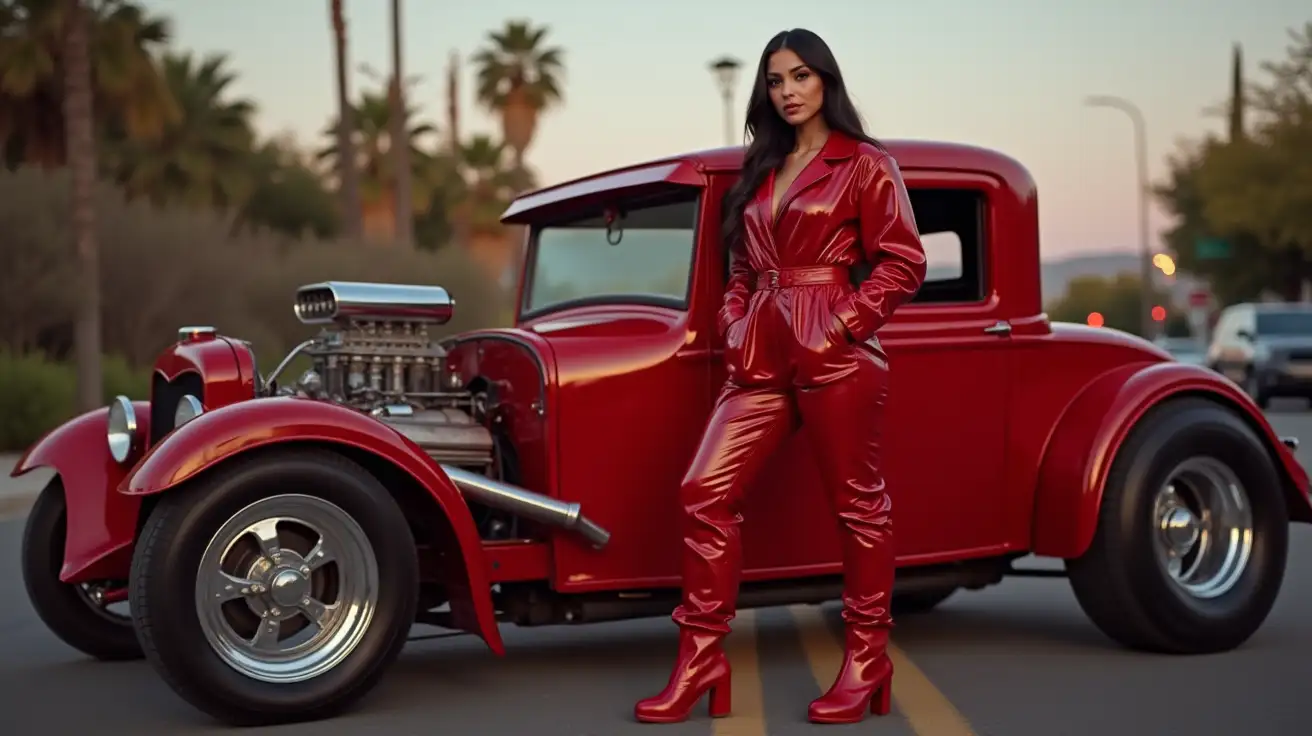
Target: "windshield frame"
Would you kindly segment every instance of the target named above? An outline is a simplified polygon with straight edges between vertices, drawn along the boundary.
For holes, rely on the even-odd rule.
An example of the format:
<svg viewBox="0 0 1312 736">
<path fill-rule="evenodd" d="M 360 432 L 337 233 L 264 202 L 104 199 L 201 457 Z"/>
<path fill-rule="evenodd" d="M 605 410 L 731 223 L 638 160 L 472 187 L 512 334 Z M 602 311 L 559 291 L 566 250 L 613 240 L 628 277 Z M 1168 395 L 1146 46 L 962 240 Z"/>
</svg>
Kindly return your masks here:
<svg viewBox="0 0 1312 736">
<path fill-rule="evenodd" d="M 693 288 L 702 236 L 706 191 L 703 187 L 681 187 L 642 196 L 623 196 L 618 201 L 594 202 L 570 210 L 550 219 L 530 225 L 527 242 L 521 288 L 517 308 L 517 322 L 522 323 L 571 309 L 599 306 L 650 306 L 686 312 L 691 308 Z M 567 299 L 532 308 L 532 296 L 537 270 L 541 235 L 544 230 L 557 227 L 569 227 L 572 223 L 602 217 L 609 206 L 624 212 L 678 204 L 692 204 L 692 221 L 688 232 L 691 238 L 687 276 L 682 296 L 677 298 L 663 295 L 610 293 Z"/>
</svg>

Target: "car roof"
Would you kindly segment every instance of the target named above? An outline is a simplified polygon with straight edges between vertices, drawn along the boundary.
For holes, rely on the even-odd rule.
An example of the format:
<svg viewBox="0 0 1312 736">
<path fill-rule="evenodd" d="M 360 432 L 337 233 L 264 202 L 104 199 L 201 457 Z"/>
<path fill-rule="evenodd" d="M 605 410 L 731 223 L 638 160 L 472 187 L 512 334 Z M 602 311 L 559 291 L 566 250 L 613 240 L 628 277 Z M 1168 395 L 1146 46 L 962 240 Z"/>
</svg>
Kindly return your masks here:
<svg viewBox="0 0 1312 736">
<path fill-rule="evenodd" d="M 531 191 L 517 196 L 502 216 L 502 222 L 528 222 L 538 212 L 551 209 L 565 202 L 631 188 L 646 188 L 663 183 L 674 185 L 697 186 L 703 184 L 707 173 L 731 173 L 740 170 L 745 149 L 742 145 L 699 150 L 658 158 L 598 172 Z M 1035 195 L 1036 185 L 1029 171 L 1015 159 L 1001 152 L 975 145 L 941 141 L 892 139 L 881 142 L 904 171 L 916 169 L 983 172 L 999 177 L 1003 184 L 1023 198 Z"/>
</svg>

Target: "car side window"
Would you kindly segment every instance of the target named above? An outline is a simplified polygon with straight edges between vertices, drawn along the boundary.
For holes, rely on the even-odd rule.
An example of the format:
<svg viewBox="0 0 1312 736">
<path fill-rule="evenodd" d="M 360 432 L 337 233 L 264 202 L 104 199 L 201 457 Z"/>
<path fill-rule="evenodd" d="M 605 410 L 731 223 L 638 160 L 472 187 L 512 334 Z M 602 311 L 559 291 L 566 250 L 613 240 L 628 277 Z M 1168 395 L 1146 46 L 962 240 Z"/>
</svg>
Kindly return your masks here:
<svg viewBox="0 0 1312 736">
<path fill-rule="evenodd" d="M 985 295 L 984 252 L 984 216 L 986 204 L 985 195 L 977 190 L 963 189 L 913 188 L 908 191 L 925 253 L 927 269 L 925 282 L 911 303 L 972 303 L 982 301 Z"/>
<path fill-rule="evenodd" d="M 909 187 L 908 192 L 926 256 L 927 268 L 926 279 L 912 303 L 974 303 L 983 301 L 985 293 L 984 258 L 984 218 L 987 202 L 984 194 L 977 190 Z M 855 287 L 869 277 L 873 264 L 862 262 L 852 267 L 851 280 Z M 727 279 L 729 259 L 726 251 L 724 261 L 724 272 Z"/>
</svg>

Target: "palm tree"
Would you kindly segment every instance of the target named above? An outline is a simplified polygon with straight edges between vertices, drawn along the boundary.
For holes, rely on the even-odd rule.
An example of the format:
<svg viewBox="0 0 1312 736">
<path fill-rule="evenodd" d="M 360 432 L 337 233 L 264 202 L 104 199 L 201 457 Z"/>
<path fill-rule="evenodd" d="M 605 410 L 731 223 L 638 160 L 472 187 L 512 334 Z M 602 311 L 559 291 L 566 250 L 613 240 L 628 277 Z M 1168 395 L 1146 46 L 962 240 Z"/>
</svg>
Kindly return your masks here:
<svg viewBox="0 0 1312 736">
<path fill-rule="evenodd" d="M 509 21 L 502 30 L 488 32 L 489 46 L 476 53 L 473 60 L 477 68 L 477 100 L 489 110 L 501 116 L 504 139 L 512 151 L 515 169 L 523 168 L 524 154 L 533 139 L 540 115 L 562 101 L 561 78 L 564 74 L 563 51 L 560 47 L 544 47 L 547 27 L 532 27 L 528 21 Z"/>
<path fill-rule="evenodd" d="M 356 129 L 352 142 L 358 153 L 358 164 L 365 235 L 380 240 L 393 241 L 395 237 L 395 220 L 394 199 L 395 195 L 394 158 L 390 155 L 392 142 L 392 107 L 386 89 L 362 93 L 360 103 L 351 109 Z M 428 206 L 432 189 L 432 156 L 422 148 L 423 139 L 437 131 L 431 124 L 414 121 L 416 110 L 412 107 L 406 110 L 405 118 L 409 149 L 410 171 L 413 184 L 410 199 L 412 211 L 422 215 Z M 338 145 L 334 142 L 319 150 L 315 158 L 322 163 L 331 163 L 339 167 Z M 335 137 L 337 122 L 332 120 L 326 133 Z"/>
<path fill-rule="evenodd" d="M 456 208 L 456 217 L 468 228 L 470 256 L 484 268 L 490 277 L 507 285 L 513 270 L 515 257 L 518 249 L 513 237 L 514 231 L 501 225 L 500 218 L 518 187 L 526 184 L 522 169 L 507 168 L 504 162 L 507 144 L 494 142 L 488 135 L 477 135 L 461 146 L 460 155 L 462 167 L 466 173 L 465 195 Z"/>
<path fill-rule="evenodd" d="M 71 207 L 76 256 L 78 264 L 81 297 L 78 303 L 74 333 L 74 347 L 77 382 L 77 408 L 83 412 L 92 410 L 102 404 L 103 378 L 101 363 L 100 275 L 93 200 L 97 165 L 94 130 L 93 89 L 89 42 L 89 13 L 80 0 L 65 0 L 62 4 L 66 16 L 62 25 L 64 33 L 63 60 L 65 79 L 63 114 L 67 139 L 64 147 L 72 175 Z"/>
<path fill-rule="evenodd" d="M 64 115 L 66 30 L 75 8 L 83 7 L 88 16 L 86 28 L 94 125 L 121 127 L 127 135 L 140 140 L 155 139 L 178 112 L 153 61 L 152 51 L 163 46 L 170 38 L 169 24 L 165 20 L 149 16 L 138 4 L 124 0 L 89 0 L 81 5 L 60 0 L 0 0 L 0 145 L 10 168 L 26 163 L 53 169 L 64 165 L 68 157 Z"/>
<path fill-rule="evenodd" d="M 166 125 L 159 140 L 151 144 L 109 138 L 102 161 L 110 173 L 124 188 L 129 197 L 143 197 L 158 205 L 177 202 L 197 207 L 235 209 L 244 204 L 254 184 L 251 161 L 255 138 L 251 118 L 255 112 L 255 105 L 247 99 L 227 100 L 227 92 L 236 75 L 225 69 L 225 55 L 210 55 L 197 63 L 191 53 L 167 53 L 161 60 L 162 73 L 171 95 L 182 113 L 177 121 Z"/>
<path fill-rule="evenodd" d="M 357 160 L 351 133 L 354 129 L 348 84 L 349 53 L 343 5 L 343 0 L 330 0 L 330 12 L 334 33 L 337 103 L 338 107 L 337 148 L 343 153 L 338 162 L 337 170 L 341 201 L 342 221 L 346 235 L 359 238 L 362 234 L 361 207 L 358 170 L 353 166 L 346 166 L 341 163 Z"/>
<path fill-rule="evenodd" d="M 406 248 L 413 248 L 414 213 L 411 203 L 414 196 L 409 146 L 397 146 L 392 149 L 393 158 L 394 190 L 397 194 L 394 203 L 394 239 Z M 392 72 L 389 88 L 389 99 L 392 109 L 393 138 L 399 138 L 405 135 L 406 109 L 403 66 L 402 61 L 402 39 L 401 0 L 391 0 L 392 61 Z"/>
</svg>

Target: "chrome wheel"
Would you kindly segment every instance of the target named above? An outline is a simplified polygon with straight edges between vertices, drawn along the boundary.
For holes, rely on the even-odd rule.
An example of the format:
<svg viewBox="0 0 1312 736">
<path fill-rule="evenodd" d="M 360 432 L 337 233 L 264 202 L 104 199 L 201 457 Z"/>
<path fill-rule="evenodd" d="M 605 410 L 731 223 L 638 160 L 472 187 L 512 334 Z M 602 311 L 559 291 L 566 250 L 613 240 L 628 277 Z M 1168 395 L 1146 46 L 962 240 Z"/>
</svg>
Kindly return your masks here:
<svg viewBox="0 0 1312 736">
<path fill-rule="evenodd" d="M 1156 496 L 1153 508 L 1156 558 L 1179 589 L 1195 599 L 1210 599 L 1223 595 L 1233 587 L 1246 570 L 1253 547 L 1254 535 L 1253 513 L 1246 490 L 1234 472 L 1226 464 L 1209 457 L 1193 457 L 1184 461 L 1173 470 Z"/>
<path fill-rule="evenodd" d="M 352 517 L 336 505 L 314 496 L 287 494 L 256 501 L 231 517 L 212 538 L 199 563 L 195 599 L 200 625 L 209 644 L 227 665 L 248 677 L 270 683 L 300 682 L 319 676 L 341 663 L 358 645 L 371 624 L 379 596 L 379 564 L 367 535 Z"/>
</svg>

